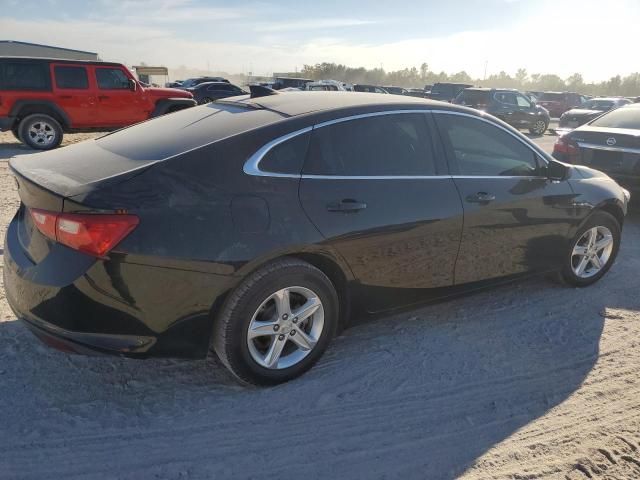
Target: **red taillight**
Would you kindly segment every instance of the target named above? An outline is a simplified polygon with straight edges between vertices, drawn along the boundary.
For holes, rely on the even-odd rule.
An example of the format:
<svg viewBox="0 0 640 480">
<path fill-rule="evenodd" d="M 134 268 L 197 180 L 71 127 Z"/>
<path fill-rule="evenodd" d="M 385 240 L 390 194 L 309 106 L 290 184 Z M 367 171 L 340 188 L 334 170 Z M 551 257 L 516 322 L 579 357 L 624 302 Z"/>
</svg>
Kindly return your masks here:
<svg viewBox="0 0 640 480">
<path fill-rule="evenodd" d="M 580 153 L 579 147 L 568 138 L 564 136 L 559 137 L 554 145 L 554 152 L 566 156 L 566 161 L 571 162 L 575 161 Z"/>
<path fill-rule="evenodd" d="M 69 247 L 94 256 L 102 257 L 112 249 L 130 233 L 139 223 L 138 217 L 134 215 L 120 214 L 75 214 L 57 213 L 36 209 L 30 209 L 31 216 L 36 226 L 41 233 L 49 238 Z"/>
</svg>

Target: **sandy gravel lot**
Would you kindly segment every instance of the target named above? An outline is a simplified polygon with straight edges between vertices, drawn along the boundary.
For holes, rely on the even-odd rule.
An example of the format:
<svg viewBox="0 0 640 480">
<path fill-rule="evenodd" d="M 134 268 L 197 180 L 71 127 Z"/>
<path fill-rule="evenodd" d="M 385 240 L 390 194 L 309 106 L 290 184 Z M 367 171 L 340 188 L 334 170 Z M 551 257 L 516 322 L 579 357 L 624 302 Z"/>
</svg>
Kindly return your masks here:
<svg viewBox="0 0 640 480">
<path fill-rule="evenodd" d="M 319 364 L 302 379 L 272 389 L 248 389 L 237 386 L 217 361 L 133 360 L 63 355 L 40 344 L 11 313 L 0 284 L 0 479 L 78 478 L 143 479 L 346 478 L 465 479 L 640 479 L 640 295 L 640 214 L 629 216 L 618 261 L 604 280 L 589 289 L 569 289 L 540 278 L 365 323 L 350 329 L 337 339 Z M 7 152 L 16 151 L 0 133 L 0 236 L 18 205 L 14 183 L 6 165 Z"/>
</svg>

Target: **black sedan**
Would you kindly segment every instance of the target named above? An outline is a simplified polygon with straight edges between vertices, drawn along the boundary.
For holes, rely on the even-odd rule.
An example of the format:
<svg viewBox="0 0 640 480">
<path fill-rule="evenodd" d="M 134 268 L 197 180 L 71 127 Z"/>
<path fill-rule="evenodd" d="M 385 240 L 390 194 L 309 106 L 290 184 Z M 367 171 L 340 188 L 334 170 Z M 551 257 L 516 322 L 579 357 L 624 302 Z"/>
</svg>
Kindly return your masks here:
<svg viewBox="0 0 640 480">
<path fill-rule="evenodd" d="M 568 130 L 576 128 L 596 118 L 606 112 L 625 105 L 632 103 L 630 100 L 623 98 L 597 98 L 585 102 L 581 107 L 572 109 L 564 113 L 559 120 L 559 130 Z"/>
<path fill-rule="evenodd" d="M 199 104 L 205 104 L 219 99 L 248 94 L 244 91 L 241 88 L 227 82 L 205 82 L 207 83 L 202 83 L 192 88 L 186 89 L 192 93 L 195 101 Z"/>
<path fill-rule="evenodd" d="M 416 98 L 362 93 L 322 92 L 279 93 L 255 87 L 254 94 L 188 109 L 62 149 L 10 161 L 19 186 L 20 206 L 6 233 L 3 268 L 7 299 L 15 312 L 44 342 L 66 351 L 111 353 L 133 357 L 162 356 L 203 357 L 212 350 L 241 381 L 263 385 L 284 382 L 303 373 L 318 360 L 336 334 L 362 312 L 382 312 L 529 275 L 553 272 L 572 286 L 588 286 L 604 276 L 618 253 L 629 194 L 600 172 L 555 161 L 517 131 L 497 119 L 468 108 Z"/>
<path fill-rule="evenodd" d="M 554 147 L 553 156 L 564 162 L 585 165 L 602 171 L 633 192 L 640 192 L 640 104 L 631 104 L 611 111 L 559 138 Z"/>
</svg>

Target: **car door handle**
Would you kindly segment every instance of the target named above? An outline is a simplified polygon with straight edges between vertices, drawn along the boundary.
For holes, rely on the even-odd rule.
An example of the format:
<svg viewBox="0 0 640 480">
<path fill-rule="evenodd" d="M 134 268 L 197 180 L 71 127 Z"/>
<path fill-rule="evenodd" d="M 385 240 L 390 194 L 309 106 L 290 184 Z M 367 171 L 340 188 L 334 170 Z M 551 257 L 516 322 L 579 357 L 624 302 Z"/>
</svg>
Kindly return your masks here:
<svg viewBox="0 0 640 480">
<path fill-rule="evenodd" d="M 109 99 L 109 96 L 100 95 L 99 97 L 98 95 L 98 99 L 100 100 L 104 100 Z"/>
<path fill-rule="evenodd" d="M 479 192 L 475 194 L 466 197 L 466 201 L 470 203 L 488 203 L 496 199 L 495 195 L 485 192 Z"/>
<path fill-rule="evenodd" d="M 334 202 L 327 205 L 327 210 L 330 212 L 346 212 L 344 213 L 356 212 L 364 209 L 367 207 L 367 203 L 357 201 L 353 199 L 344 199 L 339 202 Z"/>
<path fill-rule="evenodd" d="M 70 95 L 60 95 L 59 98 L 62 99 L 71 99 L 74 98 Z"/>
</svg>

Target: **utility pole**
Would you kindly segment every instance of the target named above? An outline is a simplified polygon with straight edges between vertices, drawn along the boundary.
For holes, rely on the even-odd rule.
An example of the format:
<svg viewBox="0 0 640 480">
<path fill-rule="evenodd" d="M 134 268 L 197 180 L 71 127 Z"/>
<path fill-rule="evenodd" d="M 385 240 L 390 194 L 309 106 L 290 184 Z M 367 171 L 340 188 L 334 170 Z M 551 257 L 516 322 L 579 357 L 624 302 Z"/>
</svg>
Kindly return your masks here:
<svg viewBox="0 0 640 480">
<path fill-rule="evenodd" d="M 487 80 L 486 79 L 487 72 L 488 60 L 485 60 L 484 75 L 484 76 L 483 80 Z"/>
</svg>

